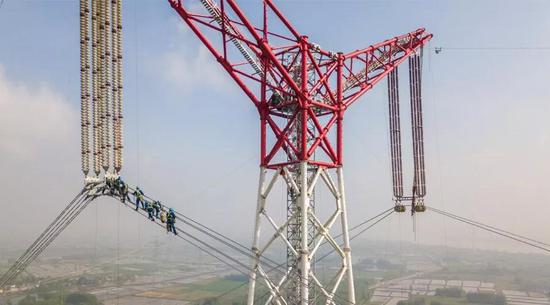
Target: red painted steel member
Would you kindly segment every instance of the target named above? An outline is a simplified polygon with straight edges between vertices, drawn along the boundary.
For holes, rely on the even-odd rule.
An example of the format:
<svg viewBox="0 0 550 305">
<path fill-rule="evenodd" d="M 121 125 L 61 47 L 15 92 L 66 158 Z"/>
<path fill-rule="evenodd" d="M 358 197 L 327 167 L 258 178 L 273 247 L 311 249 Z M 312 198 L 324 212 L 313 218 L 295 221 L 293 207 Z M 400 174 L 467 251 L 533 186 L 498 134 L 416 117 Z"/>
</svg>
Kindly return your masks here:
<svg viewBox="0 0 550 305">
<path fill-rule="evenodd" d="M 264 21 L 261 27 L 254 26 L 234 0 L 220 0 L 220 8 L 214 6 L 211 13 L 214 17 L 193 13 L 184 4 L 192 1 L 168 0 L 171 5 L 258 109 L 261 125 L 261 165 L 273 169 L 288 164 L 296 164 L 302 161 L 331 168 L 340 166 L 343 162 L 343 122 L 345 111 L 363 95 L 395 69 L 400 64 L 420 49 L 433 37 L 421 29 L 348 53 L 337 53 L 324 50 L 319 46 L 309 42 L 308 37 L 300 34 L 281 13 L 271 0 L 264 0 Z M 266 10 L 273 13 L 269 22 L 279 22 L 288 34 L 271 32 L 268 27 Z M 298 146 L 289 139 L 292 128 L 297 124 L 301 125 Z M 244 55 L 237 57 L 231 51 L 236 48 Z M 299 82 L 309 77 L 309 81 Z M 313 154 L 318 157 L 313 161 Z"/>
</svg>

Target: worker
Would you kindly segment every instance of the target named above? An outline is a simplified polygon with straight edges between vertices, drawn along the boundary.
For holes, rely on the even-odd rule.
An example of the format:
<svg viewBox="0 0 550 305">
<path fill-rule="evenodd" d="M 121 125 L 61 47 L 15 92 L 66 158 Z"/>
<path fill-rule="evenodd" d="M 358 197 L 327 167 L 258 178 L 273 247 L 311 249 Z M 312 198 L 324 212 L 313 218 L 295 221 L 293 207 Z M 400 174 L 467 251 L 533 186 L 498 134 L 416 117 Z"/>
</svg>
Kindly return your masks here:
<svg viewBox="0 0 550 305">
<path fill-rule="evenodd" d="M 148 218 L 153 221 L 155 221 L 154 213 L 155 209 L 154 208 L 153 203 L 149 203 L 148 201 L 145 201 L 145 208 L 148 214 Z"/>
<path fill-rule="evenodd" d="M 161 210 L 162 206 L 160 202 L 156 200 L 154 202 L 153 200 L 152 206 L 153 204 L 153 208 L 155 212 L 155 217 L 158 218 L 159 218 L 159 214 Z"/>
<path fill-rule="evenodd" d="M 135 210 L 138 211 L 140 204 L 142 208 L 145 209 L 144 194 L 142 190 L 138 187 L 136 187 L 135 192 L 134 190 L 133 194 L 135 198 L 135 202 L 136 206 Z"/>
<path fill-rule="evenodd" d="M 121 177 L 119 176 L 115 181 L 114 185 L 123 203 L 125 203 L 127 198 L 130 202 L 129 198 L 130 199 L 128 195 L 128 188 L 127 184 L 123 181 Z"/>
<path fill-rule="evenodd" d="M 174 210 L 171 208 L 170 208 L 168 213 L 167 214 L 167 231 L 168 233 L 172 232 L 176 235 L 178 235 L 177 231 L 175 227 L 176 217 Z"/>
<path fill-rule="evenodd" d="M 105 187 L 104 189 L 103 187 L 102 194 L 105 194 L 106 191 L 109 191 L 110 195 L 113 195 L 114 191 L 113 192 L 114 185 L 113 181 L 110 177 L 106 177 L 105 182 Z"/>
<path fill-rule="evenodd" d="M 126 183 L 123 183 L 122 187 L 121 185 L 120 195 L 123 203 L 126 203 L 126 200 L 130 201 L 128 186 Z"/>
</svg>

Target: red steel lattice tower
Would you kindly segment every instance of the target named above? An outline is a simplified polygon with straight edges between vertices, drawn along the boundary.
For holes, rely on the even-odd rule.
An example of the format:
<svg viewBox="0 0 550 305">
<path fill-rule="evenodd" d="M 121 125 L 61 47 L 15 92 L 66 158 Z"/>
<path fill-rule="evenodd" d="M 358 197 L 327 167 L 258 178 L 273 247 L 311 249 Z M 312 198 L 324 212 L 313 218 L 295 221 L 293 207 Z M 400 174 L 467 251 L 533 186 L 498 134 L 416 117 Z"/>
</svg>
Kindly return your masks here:
<svg viewBox="0 0 550 305">
<path fill-rule="evenodd" d="M 260 150 L 261 162 L 252 251 L 257 255 L 252 259 L 247 304 L 251 305 L 258 301 L 258 281 L 266 286 L 268 293 L 264 304 L 355 304 L 355 299 L 343 172 L 343 122 L 345 111 L 364 94 L 409 58 L 411 81 L 411 100 L 420 101 L 419 78 L 421 48 L 433 37 L 422 29 L 349 53 L 326 51 L 296 30 L 271 0 L 246 3 L 250 6 L 257 5 L 259 14 L 247 16 L 235 0 L 169 0 L 170 4 L 257 108 L 260 118 L 261 141 Z M 326 242 L 339 254 L 341 264 L 330 281 L 323 282 L 313 267 L 318 248 Z M 282 181 L 287 187 L 287 217 L 280 224 L 270 215 L 268 201 L 270 193 L 277 181 Z M 287 262 L 284 273 L 276 273 L 261 265 L 267 252 L 274 248 L 275 241 L 283 243 L 287 249 Z M 334 196 L 334 209 L 327 219 L 321 219 L 315 212 L 314 194 L 317 187 L 325 187 Z M 415 168 L 415 183 L 412 198 L 424 196 L 417 190 L 424 186 L 423 170 Z M 272 228 L 273 235 L 262 236 L 260 228 Z M 423 147 L 421 156 L 415 153 L 415 164 L 423 164 Z M 345 297 L 338 295 L 339 289 L 347 293 Z M 396 201 L 404 200 L 398 191 Z M 395 98 L 390 97 L 390 105 L 395 105 Z M 338 226 L 342 234 L 333 234 Z M 418 125 L 415 130 L 418 135 L 422 126 Z M 336 240 L 337 235 L 342 237 L 342 243 Z M 414 143 L 422 145 L 421 140 Z"/>
</svg>

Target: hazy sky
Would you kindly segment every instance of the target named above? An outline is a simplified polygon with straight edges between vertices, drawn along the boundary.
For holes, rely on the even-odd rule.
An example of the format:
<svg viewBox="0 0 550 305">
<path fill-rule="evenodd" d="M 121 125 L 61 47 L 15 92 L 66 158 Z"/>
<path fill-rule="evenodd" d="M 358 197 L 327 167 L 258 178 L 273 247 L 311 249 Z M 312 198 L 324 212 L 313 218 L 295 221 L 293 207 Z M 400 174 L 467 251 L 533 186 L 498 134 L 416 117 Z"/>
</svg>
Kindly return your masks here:
<svg viewBox="0 0 550 305">
<path fill-rule="evenodd" d="M 500 0 L 366 1 L 278 1 L 281 9 L 300 31 L 328 50 L 350 51 L 423 26 L 435 36 L 424 58 L 425 135 L 428 188 L 427 204 L 550 242 L 550 200 L 547 194 L 550 169 L 550 99 L 550 0 Z M 125 165 L 123 175 L 131 184 L 141 184 L 146 192 L 190 215 L 245 242 L 251 237 L 258 173 L 258 127 L 257 112 L 176 15 L 166 1 L 126 0 L 124 4 L 125 100 Z M 3 193 L 1 202 L 0 245 L 29 244 L 83 185 L 79 157 L 79 100 L 78 1 L 34 0 L 7 0 L 0 10 L 0 189 Z M 346 117 L 345 164 L 350 224 L 357 223 L 391 206 L 391 199 L 385 83 L 381 83 L 351 108 Z M 71 225 L 60 241 L 88 245 L 96 242 L 115 243 L 118 222 L 123 240 L 140 241 L 151 235 L 169 238 L 128 210 L 118 210 L 111 200 L 100 200 L 84 212 L 79 222 Z M 437 215 L 428 213 L 418 218 L 417 242 L 434 243 L 479 248 L 494 247 L 523 251 L 531 250 L 444 219 Z M 364 238 L 412 241 L 411 218 L 407 214 L 393 217 L 367 234 Z M 274 202 L 276 212 L 283 216 L 283 190 L 279 189 L 281 200 Z M 444 47 L 442 54 L 434 55 L 433 47 Z M 318 206 L 322 211 L 324 199 L 321 193 Z"/>
</svg>

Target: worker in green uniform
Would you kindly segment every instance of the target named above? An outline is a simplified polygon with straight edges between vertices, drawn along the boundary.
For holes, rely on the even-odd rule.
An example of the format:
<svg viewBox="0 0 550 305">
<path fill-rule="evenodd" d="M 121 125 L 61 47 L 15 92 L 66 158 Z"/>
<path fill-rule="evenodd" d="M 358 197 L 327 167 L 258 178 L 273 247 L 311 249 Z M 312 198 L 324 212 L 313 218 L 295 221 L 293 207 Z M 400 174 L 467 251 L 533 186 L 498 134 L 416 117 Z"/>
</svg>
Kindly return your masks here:
<svg viewBox="0 0 550 305">
<path fill-rule="evenodd" d="M 148 203 L 150 202 L 145 201 L 145 208 L 148 214 L 148 218 L 153 221 L 155 221 L 154 213 L 155 209 L 154 208 L 153 203 Z"/>
<path fill-rule="evenodd" d="M 123 203 L 126 203 L 126 199 L 130 200 L 129 199 L 128 192 L 128 185 L 124 182 L 120 176 L 115 180 L 114 186 L 118 193 Z"/>
<path fill-rule="evenodd" d="M 155 217 L 158 218 L 159 218 L 159 214 L 161 210 L 162 206 L 160 202 L 156 200 L 154 202 L 153 200 L 152 206 L 153 204 L 153 208 L 155 212 Z"/>
</svg>

